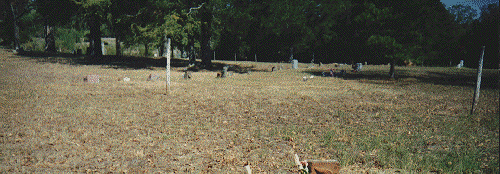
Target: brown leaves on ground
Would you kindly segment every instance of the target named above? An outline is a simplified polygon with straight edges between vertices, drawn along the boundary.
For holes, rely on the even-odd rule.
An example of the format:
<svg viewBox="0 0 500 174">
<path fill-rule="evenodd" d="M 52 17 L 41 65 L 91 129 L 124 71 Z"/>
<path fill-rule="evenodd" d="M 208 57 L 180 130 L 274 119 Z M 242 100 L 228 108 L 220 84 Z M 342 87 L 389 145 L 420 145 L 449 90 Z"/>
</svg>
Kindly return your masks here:
<svg viewBox="0 0 500 174">
<path fill-rule="evenodd" d="M 35 60 L 11 55 L 2 51 L 0 55 L 0 110 L 2 115 L 0 133 L 0 172 L 60 172 L 191 173 L 245 173 L 245 165 L 250 165 L 254 173 L 293 173 L 298 171 L 293 162 L 293 154 L 297 153 L 305 159 L 336 159 L 340 161 L 344 172 L 383 170 L 392 171 L 389 160 L 383 158 L 384 151 L 402 147 L 392 140 L 381 140 L 382 144 L 371 149 L 345 149 L 346 145 L 354 147 L 373 137 L 383 137 L 393 134 L 420 137 L 422 153 L 434 153 L 451 147 L 450 141 L 462 141 L 461 147 L 470 146 L 471 142 L 442 127 L 442 123 L 460 120 L 468 112 L 472 87 L 466 86 L 454 86 L 429 83 L 419 77 L 393 81 L 374 78 L 360 79 L 316 77 L 305 82 L 301 78 L 309 74 L 301 70 L 258 71 L 268 69 L 276 64 L 242 62 L 240 67 L 253 67 L 252 73 L 237 73 L 227 78 L 215 78 L 215 72 L 203 71 L 193 73 L 191 80 L 184 80 L 182 71 L 172 71 L 172 92 L 165 96 L 165 76 L 156 81 L 147 81 L 148 74 L 164 74 L 164 68 L 153 69 L 125 70 L 108 68 L 99 65 L 79 66 L 54 63 L 40 63 Z M 498 115 L 498 89 L 487 88 L 481 91 L 481 104 L 477 111 L 477 126 L 483 127 L 482 132 L 472 134 L 478 137 L 475 146 L 484 149 L 498 149 L 498 127 L 487 128 L 492 115 Z M 83 83 L 83 77 L 92 74 L 99 75 L 100 83 Z M 386 66 L 364 66 L 366 73 L 385 70 Z M 492 153 L 484 158 L 498 161 L 498 153 Z M 129 82 L 115 80 L 129 76 Z M 343 156 L 344 152 L 352 152 L 353 157 Z M 489 166 L 495 170 L 499 166 Z M 315 68 L 306 70 L 321 71 Z"/>
</svg>

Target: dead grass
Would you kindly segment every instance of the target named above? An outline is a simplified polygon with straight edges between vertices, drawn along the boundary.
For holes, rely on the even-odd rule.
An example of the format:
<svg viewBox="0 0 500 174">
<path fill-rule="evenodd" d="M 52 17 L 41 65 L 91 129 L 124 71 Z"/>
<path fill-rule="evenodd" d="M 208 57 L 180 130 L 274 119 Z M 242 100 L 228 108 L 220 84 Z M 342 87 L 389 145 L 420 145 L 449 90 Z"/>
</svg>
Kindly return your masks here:
<svg viewBox="0 0 500 174">
<path fill-rule="evenodd" d="M 165 96 L 164 68 L 138 69 L 134 70 L 110 68 L 106 65 L 77 65 L 42 62 L 0 51 L 0 110 L 2 115 L 0 133 L 0 173 L 23 172 L 30 173 L 65 172 L 186 173 L 245 173 L 244 164 L 250 164 L 254 173 L 293 173 L 298 171 L 293 162 L 293 154 L 297 153 L 303 159 L 336 159 L 340 161 L 344 172 L 404 172 L 489 173 L 498 172 L 499 102 L 498 86 L 493 85 L 483 88 L 479 107 L 474 116 L 468 115 L 473 91 L 470 81 L 472 69 L 405 67 L 398 67 L 399 80 L 385 79 L 386 66 L 365 66 L 363 72 L 356 74 L 350 73 L 344 78 L 316 77 L 304 82 L 301 76 L 309 76 L 330 68 L 350 70 L 348 66 L 335 67 L 331 65 L 319 68 L 309 68 L 303 63 L 300 70 L 287 69 L 269 73 L 271 67 L 280 65 L 268 63 L 237 62 L 238 67 L 251 69 L 250 73 L 234 73 L 232 77 L 221 79 L 215 77 L 215 72 L 205 71 L 194 72 L 192 80 L 183 80 L 181 67 L 172 72 L 172 92 Z M 101 77 L 101 82 L 96 84 L 83 83 L 83 76 L 95 73 Z M 498 79 L 498 70 L 485 70 L 484 79 Z M 146 81 L 147 76 L 152 73 L 162 74 L 160 81 Z M 122 77 L 131 77 L 131 82 L 117 81 Z M 447 84 L 447 77 L 462 81 Z"/>
</svg>

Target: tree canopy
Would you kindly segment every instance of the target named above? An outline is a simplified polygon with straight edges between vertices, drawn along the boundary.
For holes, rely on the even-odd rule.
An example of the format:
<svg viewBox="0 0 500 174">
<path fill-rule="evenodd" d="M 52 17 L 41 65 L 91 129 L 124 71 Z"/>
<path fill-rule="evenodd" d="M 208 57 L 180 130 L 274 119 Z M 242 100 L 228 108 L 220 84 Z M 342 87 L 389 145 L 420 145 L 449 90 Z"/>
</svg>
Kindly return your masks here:
<svg viewBox="0 0 500 174">
<path fill-rule="evenodd" d="M 1 0 L 0 27 L 0 45 L 13 47 L 15 40 L 13 36 L 15 20 L 19 23 L 21 33 L 30 37 L 41 37 L 30 30 L 28 26 L 45 26 L 44 36 L 48 36 L 47 27 L 74 28 L 87 34 L 87 40 L 91 41 L 91 55 L 100 55 L 100 36 L 115 37 L 118 43 L 123 42 L 127 46 L 142 44 L 161 51 L 166 37 L 172 38 L 172 45 L 192 58 L 197 57 L 202 59 L 204 63 L 210 64 L 210 57 L 215 50 L 218 59 L 234 60 L 235 56 L 239 60 L 253 60 L 256 55 L 260 61 L 288 61 L 292 56 L 302 62 L 341 62 L 345 63 L 366 62 L 373 64 L 386 64 L 390 62 L 401 64 L 406 60 L 418 65 L 433 66 L 448 66 L 456 64 L 462 60 L 475 64 L 482 46 L 486 44 L 485 67 L 498 67 L 498 3 L 483 6 L 480 15 L 468 5 L 455 5 L 447 8 L 438 0 L 405 1 L 387 0 L 365 0 L 361 1 L 345 0 L 284 0 L 280 1 L 244 0 L 65 0 L 58 1 L 42 0 L 23 1 L 19 0 Z M 14 20 L 11 4 L 16 5 L 17 9 Z M 22 19 L 27 13 L 30 17 Z M 117 44 L 117 55 L 120 48 Z M 27 42 L 28 38 L 20 41 Z"/>
</svg>

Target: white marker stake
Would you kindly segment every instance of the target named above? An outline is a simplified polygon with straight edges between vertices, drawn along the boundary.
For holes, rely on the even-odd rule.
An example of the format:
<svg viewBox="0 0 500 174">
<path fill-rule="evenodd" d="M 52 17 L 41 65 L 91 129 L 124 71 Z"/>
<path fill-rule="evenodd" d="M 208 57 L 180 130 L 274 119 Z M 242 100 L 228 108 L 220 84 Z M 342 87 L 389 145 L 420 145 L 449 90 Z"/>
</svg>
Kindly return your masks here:
<svg viewBox="0 0 500 174">
<path fill-rule="evenodd" d="M 470 114 L 473 115 L 477 105 L 479 98 L 480 94 L 481 78 L 482 74 L 483 60 L 485 48 L 485 46 L 482 47 L 482 52 L 481 57 L 479 61 L 478 73 L 477 78 L 476 88 L 474 92 L 474 95 L 473 102 Z"/>
<path fill-rule="evenodd" d="M 299 168 L 300 170 L 304 169 L 304 168 L 300 162 L 299 157 L 296 153 L 294 156 L 294 160 L 296 164 Z"/>
<path fill-rule="evenodd" d="M 166 94 L 169 94 L 170 90 L 170 66 L 171 52 L 171 48 L 170 50 L 171 44 L 171 39 L 169 38 L 167 38 L 167 55 L 166 59 L 167 57 L 166 74 Z"/>
<path fill-rule="evenodd" d="M 249 165 L 246 165 L 245 168 L 247 172 L 247 174 L 252 174 L 252 173 L 251 169 Z"/>
</svg>

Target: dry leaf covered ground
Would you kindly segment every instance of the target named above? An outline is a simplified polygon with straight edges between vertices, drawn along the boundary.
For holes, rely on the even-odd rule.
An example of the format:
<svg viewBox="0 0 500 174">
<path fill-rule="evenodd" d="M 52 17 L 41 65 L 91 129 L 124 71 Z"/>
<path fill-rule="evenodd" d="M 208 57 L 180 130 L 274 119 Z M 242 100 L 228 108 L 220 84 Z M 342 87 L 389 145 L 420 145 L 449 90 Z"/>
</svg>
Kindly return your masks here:
<svg viewBox="0 0 500 174">
<path fill-rule="evenodd" d="M 71 58 L 51 57 L 28 57 L 16 56 L 2 49 L 0 53 L 0 123 L 0 173 L 20 172 L 33 173 L 85 172 L 166 173 L 245 173 L 244 165 L 249 164 L 254 173 L 298 173 L 292 157 L 296 153 L 303 159 L 335 159 L 340 161 L 343 172 L 441 172 L 460 173 L 465 172 L 498 173 L 499 144 L 499 109 L 498 70 L 485 70 L 479 105 L 475 115 L 468 115 L 474 87 L 474 69 L 410 67 L 398 67 L 397 72 L 400 78 L 393 80 L 384 79 L 388 66 L 365 66 L 362 72 L 357 73 L 349 72 L 345 78 L 315 77 L 306 81 L 301 80 L 303 76 L 317 75 L 329 68 L 350 70 L 349 66 L 326 65 L 320 68 L 307 68 L 308 64 L 301 64 L 299 70 L 287 69 L 269 73 L 271 67 L 278 64 L 243 62 L 222 62 L 251 69 L 250 73 L 235 73 L 227 78 L 215 78 L 215 72 L 207 71 L 193 72 L 191 80 L 182 79 L 182 66 L 173 69 L 170 95 L 165 95 L 165 70 L 161 67 L 131 69 L 102 65 L 70 64 Z M 99 83 L 83 83 L 83 76 L 97 74 L 101 79 Z M 148 74 L 161 74 L 160 81 L 147 81 Z M 117 80 L 130 77 L 130 82 Z"/>
</svg>

